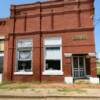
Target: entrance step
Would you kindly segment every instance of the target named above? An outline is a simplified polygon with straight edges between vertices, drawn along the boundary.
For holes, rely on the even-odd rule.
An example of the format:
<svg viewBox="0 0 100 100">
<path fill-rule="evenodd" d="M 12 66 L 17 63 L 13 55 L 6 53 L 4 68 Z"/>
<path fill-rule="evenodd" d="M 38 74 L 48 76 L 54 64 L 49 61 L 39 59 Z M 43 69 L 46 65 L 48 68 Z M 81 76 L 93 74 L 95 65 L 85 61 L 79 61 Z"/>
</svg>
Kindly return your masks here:
<svg viewBox="0 0 100 100">
<path fill-rule="evenodd" d="M 0 72 L 0 84 L 2 81 L 2 74 Z"/>
<path fill-rule="evenodd" d="M 73 81 L 75 82 L 73 83 L 78 84 L 89 84 L 91 82 L 87 79 L 77 79 Z"/>
</svg>

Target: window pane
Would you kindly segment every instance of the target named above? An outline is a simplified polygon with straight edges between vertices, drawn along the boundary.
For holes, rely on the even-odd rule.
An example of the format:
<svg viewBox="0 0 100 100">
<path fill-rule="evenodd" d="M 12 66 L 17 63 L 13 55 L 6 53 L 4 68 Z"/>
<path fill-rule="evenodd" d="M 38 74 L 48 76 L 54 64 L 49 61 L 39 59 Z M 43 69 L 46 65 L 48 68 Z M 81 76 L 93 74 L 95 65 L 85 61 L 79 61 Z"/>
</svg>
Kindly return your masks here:
<svg viewBox="0 0 100 100">
<path fill-rule="evenodd" d="M 31 51 L 26 51 L 28 50 L 24 51 L 26 50 L 22 51 L 19 51 L 19 60 L 30 60 L 31 58 Z"/>
<path fill-rule="evenodd" d="M 46 70 L 60 70 L 60 60 L 46 60 Z"/>
<path fill-rule="evenodd" d="M 80 68 L 84 68 L 84 58 L 83 57 L 79 57 L 79 64 Z"/>
<path fill-rule="evenodd" d="M 22 40 L 18 40 L 17 45 L 17 58 L 16 56 L 17 60 L 17 71 L 24 71 L 28 72 L 31 71 L 32 67 L 31 69 L 32 55 L 32 40 L 28 40 L 24 39 Z"/>
<path fill-rule="evenodd" d="M 60 51 L 60 47 L 46 47 L 46 59 L 49 59 L 54 60 L 55 59 L 56 60 L 61 58 Z"/>
<path fill-rule="evenodd" d="M 73 57 L 73 64 L 74 68 L 78 68 L 78 57 Z"/>
<path fill-rule="evenodd" d="M 79 73 L 78 70 L 74 70 L 74 75 L 75 79 L 77 77 L 79 77 Z"/>
<path fill-rule="evenodd" d="M 18 61 L 18 71 L 27 71 L 25 72 L 31 71 L 31 61 Z"/>
<path fill-rule="evenodd" d="M 26 47 L 32 47 L 32 40 L 19 40 L 17 44 L 18 49 L 19 48 Z"/>
<path fill-rule="evenodd" d="M 84 70 L 81 70 L 80 73 L 80 77 L 84 77 L 85 75 Z"/>
<path fill-rule="evenodd" d="M 60 47 L 62 43 L 61 38 L 59 37 L 49 37 L 44 39 L 45 53 L 44 52 L 45 56 L 44 54 L 45 58 L 45 66 L 46 64 L 45 70 L 61 70 L 61 55 L 62 57 L 61 53 L 62 55 L 61 51 L 61 47 Z"/>
<path fill-rule="evenodd" d="M 62 41 L 61 42 L 61 38 L 57 37 L 48 37 L 50 38 L 46 38 L 44 41 L 44 45 L 61 45 Z"/>
</svg>

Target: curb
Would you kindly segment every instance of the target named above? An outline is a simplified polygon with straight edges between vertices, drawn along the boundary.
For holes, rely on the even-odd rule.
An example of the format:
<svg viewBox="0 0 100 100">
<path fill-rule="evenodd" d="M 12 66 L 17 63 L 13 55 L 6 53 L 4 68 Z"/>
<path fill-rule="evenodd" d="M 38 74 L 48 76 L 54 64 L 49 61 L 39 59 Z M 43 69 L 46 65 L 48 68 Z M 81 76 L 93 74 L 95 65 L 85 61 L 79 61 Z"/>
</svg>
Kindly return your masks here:
<svg viewBox="0 0 100 100">
<path fill-rule="evenodd" d="M 18 96 L 14 95 L 16 96 L 10 95 L 0 95 L 0 98 L 20 98 L 33 99 L 31 98 L 38 99 L 36 98 L 40 99 L 41 97 L 41 99 L 50 98 L 74 98 L 75 99 L 79 98 L 88 99 L 86 98 L 93 99 L 100 99 L 100 96 L 58 96 L 56 95 L 52 96 L 53 95 L 44 96 L 46 95 L 42 96 Z"/>
</svg>

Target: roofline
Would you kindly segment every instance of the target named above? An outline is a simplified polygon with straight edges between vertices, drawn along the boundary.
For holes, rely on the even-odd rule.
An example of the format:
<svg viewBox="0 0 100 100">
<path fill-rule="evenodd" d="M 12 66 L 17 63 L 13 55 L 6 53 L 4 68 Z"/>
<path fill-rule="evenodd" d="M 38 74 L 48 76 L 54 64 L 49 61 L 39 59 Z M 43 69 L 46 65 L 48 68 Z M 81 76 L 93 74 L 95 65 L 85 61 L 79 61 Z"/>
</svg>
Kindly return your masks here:
<svg viewBox="0 0 100 100">
<path fill-rule="evenodd" d="M 11 6 L 20 6 L 33 5 L 43 3 L 47 3 L 58 2 L 65 1 L 63 0 L 54 0 L 52 1 L 39 1 L 31 3 L 19 4 L 11 4 Z"/>
<path fill-rule="evenodd" d="M 5 18 L 0 18 L 0 21 L 5 21 L 9 19 L 9 17 Z"/>
</svg>

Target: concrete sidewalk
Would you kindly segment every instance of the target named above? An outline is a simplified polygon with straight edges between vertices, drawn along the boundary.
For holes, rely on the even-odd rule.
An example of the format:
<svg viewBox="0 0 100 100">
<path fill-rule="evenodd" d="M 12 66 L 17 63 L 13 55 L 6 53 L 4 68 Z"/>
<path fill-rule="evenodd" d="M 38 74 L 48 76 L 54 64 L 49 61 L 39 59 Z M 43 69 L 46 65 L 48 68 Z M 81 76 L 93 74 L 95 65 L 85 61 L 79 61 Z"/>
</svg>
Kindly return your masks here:
<svg viewBox="0 0 100 100">
<path fill-rule="evenodd" d="M 0 90 L 0 100 L 100 100 L 100 89 L 83 89 L 79 91 L 81 92 L 75 91 L 67 92 L 63 91 L 63 92 L 56 91 L 56 89 L 44 89 L 40 90 L 40 89 L 33 90 L 29 89 L 25 89 L 21 90 L 22 89 L 19 89 L 15 90 Z"/>
<path fill-rule="evenodd" d="M 87 96 L 92 97 L 90 96 L 95 97 L 100 97 L 100 89 L 88 89 L 86 88 L 73 90 L 69 91 L 71 90 L 64 90 L 60 88 L 37 88 L 33 89 L 18 89 L 12 90 L 0 89 L 0 97 L 3 96 L 25 96 L 23 97 L 27 96 L 25 97 L 30 96 Z"/>
</svg>

